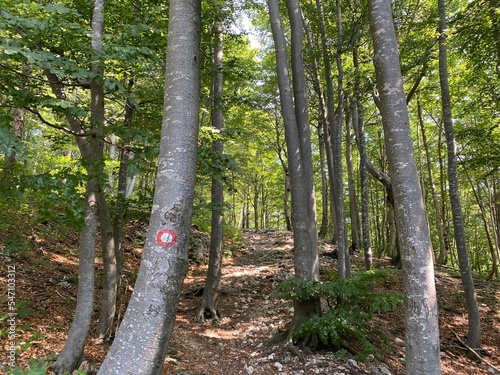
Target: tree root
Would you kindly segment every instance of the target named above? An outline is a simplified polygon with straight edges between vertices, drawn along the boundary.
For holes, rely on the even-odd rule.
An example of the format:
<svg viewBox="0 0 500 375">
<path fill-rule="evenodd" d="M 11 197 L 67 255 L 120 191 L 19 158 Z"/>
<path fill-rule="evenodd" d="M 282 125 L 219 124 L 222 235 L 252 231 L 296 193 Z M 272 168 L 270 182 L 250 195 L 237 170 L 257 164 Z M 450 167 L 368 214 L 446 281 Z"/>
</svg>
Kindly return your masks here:
<svg viewBox="0 0 500 375">
<path fill-rule="evenodd" d="M 198 323 L 203 323 L 209 320 L 215 321 L 218 322 L 222 317 L 222 316 L 221 312 L 217 309 L 213 307 L 207 307 L 201 306 L 197 311 L 195 315 L 195 321 Z"/>
<path fill-rule="evenodd" d="M 278 333 L 272 337 L 266 342 L 266 346 L 278 347 L 278 351 L 287 351 L 291 354 L 299 359 L 304 366 L 306 362 L 305 355 L 313 354 L 311 349 L 317 348 L 317 337 L 314 335 L 307 335 L 301 339 L 300 344 L 301 351 L 299 348 L 299 346 L 294 343 L 293 338 L 293 334 L 294 330 L 293 327 Z"/>
</svg>

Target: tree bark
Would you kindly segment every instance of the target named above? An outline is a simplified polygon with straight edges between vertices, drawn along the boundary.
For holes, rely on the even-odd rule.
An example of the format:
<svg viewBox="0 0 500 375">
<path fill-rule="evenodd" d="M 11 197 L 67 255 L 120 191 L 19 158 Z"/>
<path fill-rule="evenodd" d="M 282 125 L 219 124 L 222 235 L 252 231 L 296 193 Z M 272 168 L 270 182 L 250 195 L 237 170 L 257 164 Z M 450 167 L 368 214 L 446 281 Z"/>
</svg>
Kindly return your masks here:
<svg viewBox="0 0 500 375">
<path fill-rule="evenodd" d="M 329 175 L 331 194 L 333 228 L 332 243 L 339 245 L 340 237 L 337 214 L 336 184 L 335 179 L 336 177 L 333 134 L 333 129 L 336 123 L 335 108 L 335 97 L 333 83 L 333 76 L 326 33 L 326 28 L 324 16 L 323 6 L 320 0 L 316 0 L 316 4 L 319 20 L 322 48 L 324 70 L 326 85 L 326 121 L 324 123 L 324 130 L 326 146 L 325 149 L 327 153 L 327 160 L 329 171 Z M 339 267 L 339 272 L 345 273 L 345 254 L 339 252 Z"/>
<path fill-rule="evenodd" d="M 311 58 L 311 63 L 313 86 L 318 98 L 321 116 L 318 128 L 320 159 L 322 182 L 322 219 L 319 233 L 319 237 L 326 236 L 328 229 L 329 214 L 328 210 L 329 204 L 333 202 L 334 193 L 333 188 L 333 180 L 334 176 L 333 169 L 333 153 L 330 132 L 328 124 L 328 117 L 324 94 L 321 84 L 320 74 L 316 58 L 313 54 Z M 310 50 L 314 49 L 311 33 L 304 21 L 303 21 L 306 38 L 307 46 Z M 338 240 L 337 228 L 334 221 L 332 219 L 333 225 L 333 241 L 335 244 Z M 328 174 L 324 169 L 326 163 Z M 332 211 L 333 218 L 336 217 Z"/>
<path fill-rule="evenodd" d="M 446 11 L 446 0 L 438 0 L 439 18 L 439 71 L 441 94 L 441 101 L 447 148 L 448 162 L 448 178 L 450 202 L 452 214 L 455 240 L 456 242 L 460 273 L 465 294 L 466 303 L 468 314 L 468 325 L 467 344 L 474 349 L 480 348 L 481 342 L 481 331 L 479 311 L 473 279 L 469 261 L 459 190 L 459 185 L 457 167 L 457 157 L 452 114 L 451 107 L 451 97 L 449 89 L 448 81 L 446 35 L 447 30 Z"/>
<path fill-rule="evenodd" d="M 211 231 L 209 255 L 209 261 L 206 280 L 201 302 L 196 314 L 195 318 L 197 322 L 205 322 L 205 312 L 209 313 L 211 319 L 219 320 L 221 316 L 217 308 L 217 296 L 222 273 L 223 241 L 223 220 L 224 200 L 222 176 L 212 176 L 211 197 L 212 210 L 211 223 Z M 223 47 L 223 27 L 220 23 L 216 26 L 215 37 L 217 43 L 214 51 L 213 68 L 213 99 L 212 122 L 213 128 L 220 132 L 223 127 Z M 215 154 L 221 155 L 223 151 L 223 145 L 220 140 L 216 140 L 212 147 Z M 219 163 L 215 161 L 216 168 Z"/>
<path fill-rule="evenodd" d="M 359 214 L 357 199 L 356 184 L 352 156 L 352 144 L 351 121 L 351 116 L 346 121 L 346 148 L 345 152 L 347 173 L 348 177 L 349 199 L 349 211 L 351 222 L 351 245 L 353 250 L 358 251 L 360 248 L 360 237 Z M 350 114 L 351 114 L 356 110 L 355 106 L 351 106 Z"/>
<path fill-rule="evenodd" d="M 356 141 L 359 154 L 359 165 L 361 196 L 361 220 L 363 251 L 366 270 L 370 270 L 373 256 L 371 245 L 369 219 L 369 201 L 368 190 L 367 167 L 367 154 L 365 141 L 364 122 L 364 113 L 362 100 L 360 83 L 361 79 L 359 68 L 358 46 L 356 40 L 356 44 L 353 50 L 353 63 L 355 71 L 355 87 L 356 109 L 352 111 L 352 122 L 357 142 Z"/>
<path fill-rule="evenodd" d="M 134 290 L 122 323 L 98 374 L 103 375 L 114 374 L 155 375 L 161 372 L 173 326 L 180 293 L 188 262 L 188 246 L 194 193 L 197 147 L 197 133 L 199 117 L 199 70 L 201 5 L 199 0 L 171 0 L 170 5 L 164 106 L 158 171 L 150 223 L 146 236 L 144 252 Z"/>
<path fill-rule="evenodd" d="M 80 235 L 79 262 L 79 279 L 77 301 L 74 318 L 64 347 L 54 367 L 57 374 L 73 371 L 82 357 L 86 339 L 89 333 L 91 316 L 93 311 L 94 287 L 94 265 L 97 222 L 101 213 L 101 206 L 105 202 L 103 189 L 99 181 L 105 176 L 102 163 L 103 153 L 103 143 L 102 130 L 104 114 L 104 98 L 102 84 L 102 62 L 94 55 L 92 70 L 96 73 L 96 77 L 91 82 L 91 111 L 90 120 L 93 131 L 93 137 L 75 137 L 86 166 L 88 177 L 86 188 L 86 213 L 85 226 Z M 104 18 L 103 13 L 104 4 L 103 0 L 95 0 L 92 21 L 92 32 L 91 45 L 94 52 L 102 50 L 102 34 Z M 67 100 L 58 77 L 47 69 L 43 70 L 48 79 L 53 92 L 58 99 Z M 81 121 L 68 113 L 67 120 L 75 133 L 82 133 Z"/>
<path fill-rule="evenodd" d="M 346 223 L 346 217 L 344 196 L 342 156 L 342 134 L 344 115 L 343 71 L 342 58 L 342 46 L 343 32 L 341 18 L 341 0 L 337 0 L 336 11 L 337 9 L 337 49 L 336 53 L 337 71 L 337 99 L 338 101 L 336 121 L 331 123 L 332 131 L 333 164 L 334 170 L 334 194 L 336 215 L 336 224 L 338 231 L 338 249 L 339 279 L 349 278 L 351 275 L 350 258 L 348 246 L 348 237 Z M 329 108 L 330 112 L 334 108 Z"/>
<path fill-rule="evenodd" d="M 374 47 L 374 63 L 380 100 L 380 109 L 383 122 L 386 146 L 394 197 L 394 203 L 406 295 L 406 312 L 405 316 L 406 338 L 406 373 L 414 375 L 440 374 L 440 347 L 438 314 L 430 236 L 426 222 L 426 214 L 418 177 L 409 125 L 409 116 L 406 104 L 399 58 L 397 39 L 395 33 L 390 0 L 369 0 L 370 29 Z"/>
<path fill-rule="evenodd" d="M 329 214 L 328 210 L 329 202 L 329 190 L 328 179 L 326 175 L 326 170 L 324 134 L 322 130 L 322 126 L 321 123 L 318 127 L 318 139 L 320 159 L 321 186 L 322 208 L 321 222 L 320 229 L 318 235 L 321 239 L 322 238 L 326 237 L 328 230 Z"/>
<path fill-rule="evenodd" d="M 444 265 L 447 263 L 447 252 L 442 222 L 441 208 L 436 188 L 431 159 L 431 155 L 427 138 L 425 126 L 422 115 L 422 109 L 420 101 L 418 103 L 418 116 L 422 134 L 422 139 L 427 161 L 427 172 L 429 179 L 429 185 L 431 192 L 436 218 L 435 216 L 436 229 L 439 240 L 439 253 L 437 261 L 437 264 Z"/>
<path fill-rule="evenodd" d="M 302 53 L 303 53 L 304 36 L 303 21 L 302 14 L 298 0 L 287 0 L 286 3 L 290 22 L 291 34 L 290 50 L 292 73 L 294 108 L 300 146 L 300 156 L 302 160 L 303 173 L 306 187 L 305 196 L 308 215 L 307 229 L 309 233 L 308 237 L 310 242 L 309 249 L 317 255 L 318 241 L 316 219 L 316 205 L 314 183 L 314 170 L 312 160 L 311 137 L 310 132 L 308 102 L 307 104 L 308 93 Z"/>
<path fill-rule="evenodd" d="M 87 184 L 85 198 L 85 223 L 79 237 L 79 256 L 77 300 L 74 317 L 64 346 L 54 366 L 54 371 L 59 375 L 67 372 L 72 373 L 75 369 L 82 358 L 85 344 L 90 328 L 91 317 L 93 312 L 94 290 L 94 264 L 97 226 L 98 220 L 98 205 L 96 195 L 97 186 L 88 180 Z"/>
<path fill-rule="evenodd" d="M 310 139 L 309 132 L 298 124 L 297 114 L 301 115 L 301 120 L 307 111 L 307 107 L 302 107 L 298 104 L 307 105 L 299 97 L 305 93 L 301 91 L 306 88 L 300 85 L 299 81 L 304 80 L 304 76 L 299 73 L 302 62 L 299 58 L 302 48 L 302 25 L 300 11 L 297 1 L 287 1 L 292 30 L 292 43 L 294 51 L 292 55 L 292 69 L 299 68 L 294 74 L 294 83 L 299 85 L 295 95 L 296 101 L 294 109 L 294 98 L 288 72 L 288 66 L 286 44 L 277 0 L 268 0 L 270 19 L 276 53 L 276 63 L 282 114 L 285 126 L 285 132 L 291 184 L 292 216 L 292 221 L 294 237 L 294 259 L 295 279 L 300 280 L 319 280 L 319 274 L 317 248 L 317 237 L 315 215 L 313 202 L 314 196 L 314 187 L 307 173 L 307 169 L 312 163 L 312 157 L 310 151 Z M 294 313 L 290 327 L 287 341 L 291 342 L 294 329 L 306 318 L 312 314 L 319 311 L 319 302 L 311 301 L 294 301 Z"/>
<path fill-rule="evenodd" d="M 133 157 L 133 152 L 128 149 L 130 142 L 129 138 L 122 138 L 121 148 L 119 154 L 119 164 L 117 196 L 113 221 L 113 228 L 114 244 L 116 248 L 116 253 L 117 295 L 116 297 L 117 305 L 119 305 L 121 298 L 121 277 L 123 273 L 123 251 L 122 247 L 123 235 L 124 221 L 127 209 L 128 187 L 129 182 L 128 171 L 129 160 Z M 128 94 L 125 106 L 125 112 L 123 124 L 123 128 L 131 128 L 132 120 L 134 109 L 134 104 L 132 98 L 134 81 L 129 79 Z"/>
</svg>

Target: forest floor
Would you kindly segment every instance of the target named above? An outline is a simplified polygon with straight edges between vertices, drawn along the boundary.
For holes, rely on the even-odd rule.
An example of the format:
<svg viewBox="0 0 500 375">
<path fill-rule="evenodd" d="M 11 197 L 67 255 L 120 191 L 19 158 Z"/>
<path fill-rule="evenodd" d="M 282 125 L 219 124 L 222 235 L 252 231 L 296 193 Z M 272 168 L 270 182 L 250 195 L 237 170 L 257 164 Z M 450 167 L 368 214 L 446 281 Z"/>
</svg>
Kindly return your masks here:
<svg viewBox="0 0 500 375">
<path fill-rule="evenodd" d="M 208 321 L 202 324 L 194 323 L 194 316 L 201 299 L 200 291 L 204 284 L 207 265 L 203 262 L 190 262 L 163 373 L 183 375 L 289 374 L 404 374 L 404 308 L 377 316 L 371 323 L 381 329 L 386 340 L 381 348 L 382 358 L 378 361 L 371 357 L 363 364 L 349 354 L 337 359 L 334 353 L 326 351 L 307 354 L 305 365 L 287 351 L 267 345 L 268 339 L 286 328 L 292 315 L 292 302 L 278 299 L 275 293 L 275 285 L 293 274 L 293 241 L 291 233 L 274 230 L 244 231 L 242 244 L 228 244 L 220 288 L 219 309 L 224 315 L 219 322 Z M 19 343 L 16 364 L 23 369 L 28 368 L 28 362 L 34 358 L 42 359 L 62 349 L 75 307 L 77 272 L 76 235 L 54 238 L 46 228 L 38 231 L 31 230 L 29 240 L 18 247 L 16 242 L 5 243 L 12 233 L 0 233 L 0 261 L 5 267 L 15 265 L 17 314 L 16 326 Z M 467 329 L 465 304 L 459 275 L 440 268 L 436 273 L 440 320 L 442 371 L 444 375 L 495 374 L 495 367 L 500 368 L 500 285 L 498 281 L 476 280 L 483 331 L 483 363 L 468 360 L 462 345 Z M 137 223 L 129 224 L 124 246 L 126 263 L 123 294 L 129 299 L 142 253 L 142 242 L 146 227 Z M 0 339 L 2 351 L 0 362 L 4 363 L 8 347 L 6 319 L 7 303 L 6 273 L 3 269 L 0 278 L 2 293 L 0 297 Z M 90 337 L 85 350 L 85 359 L 96 369 L 102 361 L 108 348 Z M 194 229 L 191 239 L 190 257 L 200 259 L 208 254 L 208 236 Z M 330 256 L 335 248 L 323 241 L 320 246 L 321 269 L 325 271 L 336 269 L 336 259 Z M 382 291 L 402 291 L 402 275 L 396 274 L 381 286 Z M 363 268 L 363 256 L 355 252 L 352 257 L 355 270 Z M 389 259 L 375 259 L 376 267 L 390 267 Z M 346 341 L 348 351 L 352 345 Z"/>
</svg>

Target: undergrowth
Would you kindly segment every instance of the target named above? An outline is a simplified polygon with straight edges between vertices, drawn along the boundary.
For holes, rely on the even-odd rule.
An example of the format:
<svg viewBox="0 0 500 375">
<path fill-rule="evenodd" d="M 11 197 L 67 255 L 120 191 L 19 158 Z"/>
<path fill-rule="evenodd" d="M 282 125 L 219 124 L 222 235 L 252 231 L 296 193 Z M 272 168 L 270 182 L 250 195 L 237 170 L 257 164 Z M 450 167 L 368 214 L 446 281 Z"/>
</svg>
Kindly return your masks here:
<svg viewBox="0 0 500 375">
<path fill-rule="evenodd" d="M 345 352 L 346 342 L 354 340 L 356 348 L 356 357 L 363 362 L 369 354 L 373 354 L 376 358 L 380 358 L 380 353 L 376 346 L 382 336 L 380 330 L 370 324 L 371 319 L 377 314 L 393 311 L 403 303 L 403 295 L 399 293 L 390 293 L 374 292 L 376 285 L 397 271 L 390 269 L 382 269 L 378 270 L 362 271 L 356 273 L 349 279 L 339 280 L 337 274 L 332 274 L 330 280 L 322 282 L 317 281 L 288 279 L 277 285 L 277 292 L 282 299 L 305 301 L 319 297 L 323 300 L 326 308 L 321 315 L 316 314 L 307 319 L 303 323 L 294 333 L 296 338 L 309 334 L 317 335 L 324 347 L 333 349 L 340 354 Z"/>
</svg>

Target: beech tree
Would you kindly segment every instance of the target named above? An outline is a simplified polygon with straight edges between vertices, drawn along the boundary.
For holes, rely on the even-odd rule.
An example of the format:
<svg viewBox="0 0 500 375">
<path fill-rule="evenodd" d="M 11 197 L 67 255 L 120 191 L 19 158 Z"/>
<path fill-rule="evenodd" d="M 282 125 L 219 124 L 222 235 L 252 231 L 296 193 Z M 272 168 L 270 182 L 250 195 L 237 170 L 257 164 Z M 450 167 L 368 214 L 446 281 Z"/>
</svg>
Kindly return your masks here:
<svg viewBox="0 0 500 375">
<path fill-rule="evenodd" d="M 172 0 L 170 4 L 167 49 L 164 107 L 159 161 L 152 212 L 145 242 L 143 257 L 132 296 L 120 327 L 98 374 L 145 374 L 160 374 L 173 327 L 177 305 L 188 262 L 188 243 L 190 230 L 195 178 L 199 113 L 199 69 L 201 0 Z"/>
<path fill-rule="evenodd" d="M 96 134 L 92 137 L 81 138 L 77 133 L 82 133 L 81 123 L 74 116 L 68 116 L 68 120 L 74 131 L 83 157 L 87 163 L 88 178 L 85 197 L 85 226 L 80 235 L 78 295 L 74 318 L 69 331 L 67 339 L 54 367 L 57 374 L 62 374 L 68 371 L 72 372 L 77 366 L 81 358 L 90 327 L 94 298 L 94 264 L 97 223 L 100 215 L 103 220 L 106 210 L 102 206 L 106 204 L 102 187 L 98 182 L 102 177 L 102 169 L 103 141 L 102 137 L 104 116 L 104 95 L 102 83 L 103 67 L 99 54 L 102 48 L 102 38 L 104 18 L 103 10 L 104 6 L 104 0 L 95 0 L 93 9 L 91 46 L 93 59 L 92 70 L 95 75 L 90 84 L 91 96 L 91 124 Z M 57 76 L 45 68 L 45 73 L 57 98 L 66 100 L 64 92 Z M 107 236 L 103 236 L 103 242 L 106 241 Z"/>
<path fill-rule="evenodd" d="M 406 372 L 411 375 L 440 374 L 440 346 L 437 301 L 434 279 L 432 248 L 427 222 L 426 213 L 419 181 L 410 132 L 409 119 L 399 59 L 398 46 L 393 22 L 391 4 L 389 0 L 369 0 L 370 29 L 374 48 L 374 63 L 380 100 L 379 106 L 383 122 L 386 147 L 394 197 L 394 205 L 406 294 L 406 310 L 405 314 L 406 336 Z"/>
<path fill-rule="evenodd" d="M 222 176 L 218 173 L 214 172 L 212 177 L 211 194 L 211 201 L 212 209 L 209 258 L 209 262 L 206 280 L 201 303 L 196 313 L 196 322 L 203 322 L 205 319 L 205 313 L 208 312 L 211 318 L 215 320 L 219 319 L 220 315 L 217 309 L 217 297 L 222 271 L 223 241 L 223 226 L 224 194 Z M 213 66 L 212 122 L 213 128 L 219 132 L 219 137 L 223 126 L 223 26 L 219 22 L 215 27 L 215 38 L 216 44 L 214 49 Z M 212 147 L 214 154 L 214 166 L 217 172 L 222 172 L 224 167 L 218 162 L 217 158 L 221 156 L 223 149 L 222 140 L 215 139 Z"/>
<path fill-rule="evenodd" d="M 282 114 L 284 123 L 291 187 L 292 213 L 292 222 L 294 242 L 294 259 L 295 279 L 300 280 L 319 280 L 319 273 L 317 249 L 318 245 L 314 198 L 314 187 L 312 179 L 312 164 L 307 105 L 305 87 L 305 78 L 301 56 L 303 40 L 303 34 L 301 13 L 298 1 L 292 0 L 287 1 L 288 14 L 290 19 L 292 37 L 291 46 L 292 50 L 291 55 L 293 78 L 292 88 L 288 71 L 288 57 L 285 38 L 277 0 L 268 0 L 269 13 L 276 54 L 276 66 Z M 294 314 L 284 344 L 293 349 L 293 332 L 306 318 L 319 311 L 319 300 L 294 300 Z"/>
<path fill-rule="evenodd" d="M 457 150 L 455 138 L 451 106 L 451 97 L 449 87 L 448 78 L 446 36 L 447 25 L 446 14 L 446 0 L 438 0 L 439 14 L 439 71 L 441 94 L 441 102 L 448 157 L 448 178 L 450 203 L 453 220 L 453 225 L 459 263 L 461 278 L 465 294 L 466 304 L 468 315 L 468 328 L 467 341 L 468 345 L 474 349 L 479 349 L 481 345 L 481 330 L 479 310 L 469 259 L 459 191 L 457 165 Z"/>
</svg>

